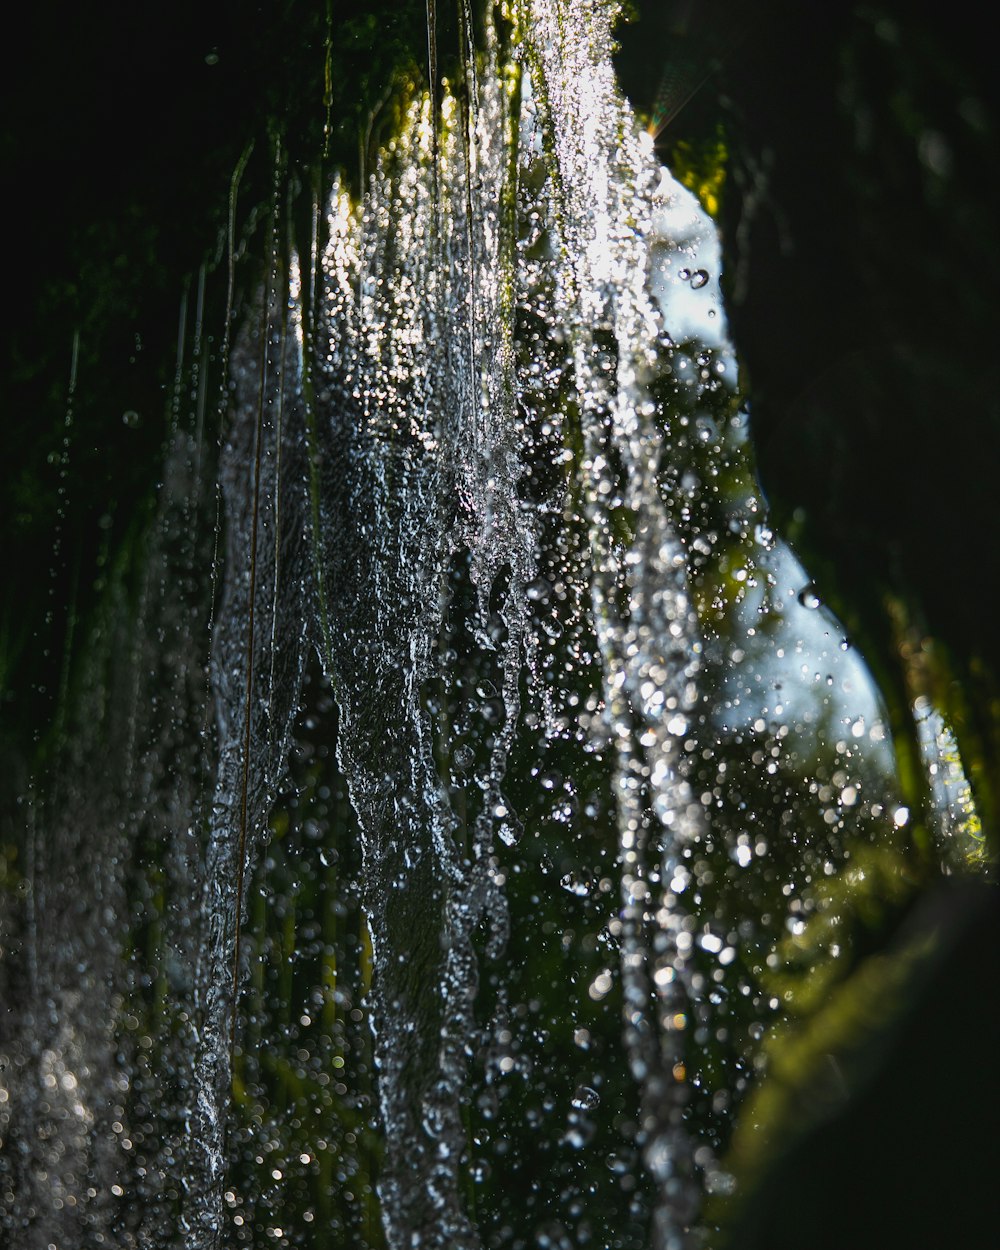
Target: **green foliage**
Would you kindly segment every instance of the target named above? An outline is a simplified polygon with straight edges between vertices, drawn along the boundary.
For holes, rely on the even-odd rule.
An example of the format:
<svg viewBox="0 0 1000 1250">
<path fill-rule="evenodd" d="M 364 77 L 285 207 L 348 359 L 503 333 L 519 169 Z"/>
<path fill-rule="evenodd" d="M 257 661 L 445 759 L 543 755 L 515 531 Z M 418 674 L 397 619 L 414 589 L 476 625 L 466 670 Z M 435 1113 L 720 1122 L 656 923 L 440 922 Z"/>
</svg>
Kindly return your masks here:
<svg viewBox="0 0 1000 1250">
<path fill-rule="evenodd" d="M 720 126 L 715 138 L 696 143 L 686 139 L 677 140 L 665 155 L 665 162 L 679 181 L 696 195 L 703 208 L 714 219 L 718 219 L 725 182 L 728 154 L 723 132 Z"/>
</svg>

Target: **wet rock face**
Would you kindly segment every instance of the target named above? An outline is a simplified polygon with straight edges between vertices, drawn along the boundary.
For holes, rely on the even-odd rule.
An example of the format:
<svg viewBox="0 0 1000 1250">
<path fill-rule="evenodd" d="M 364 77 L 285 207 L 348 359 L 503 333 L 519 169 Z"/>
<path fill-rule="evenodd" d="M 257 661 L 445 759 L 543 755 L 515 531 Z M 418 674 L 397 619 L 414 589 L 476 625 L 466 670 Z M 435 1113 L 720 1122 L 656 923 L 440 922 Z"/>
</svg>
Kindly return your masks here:
<svg viewBox="0 0 1000 1250">
<path fill-rule="evenodd" d="M 997 719 L 987 710 L 998 689 L 988 613 L 971 610 L 983 578 L 981 551 L 995 548 L 999 531 L 989 471 L 1000 450 L 1000 413 L 991 366 L 1000 253 L 993 224 L 1000 208 L 1000 187 L 991 154 L 1000 113 L 986 27 L 974 5 L 961 4 L 947 23 L 930 5 L 838 3 L 811 8 L 776 0 L 745 21 L 739 5 L 719 0 L 704 6 L 641 6 L 634 33 L 623 31 L 622 73 L 626 90 L 653 99 L 649 62 L 638 54 L 643 31 L 662 40 L 667 80 L 686 68 L 692 92 L 660 136 L 668 150 L 721 132 L 729 155 L 721 215 L 728 315 L 748 397 L 759 474 L 774 515 L 875 667 L 889 699 L 900 703 L 958 678 L 974 707 L 952 712 L 970 755 L 978 756 L 980 799 L 995 821 L 994 783 L 1000 743 Z M 935 675 L 900 670 L 900 633 L 935 637 L 948 661 Z"/>
<path fill-rule="evenodd" d="M 997 90 L 989 66 L 986 32 L 974 6 L 963 4 L 947 24 L 929 5 L 835 3 L 814 11 L 779 1 L 761 6 L 753 24 L 741 23 L 737 5 L 718 0 L 706 6 L 666 5 L 622 31 L 625 91 L 653 95 L 650 59 L 638 56 L 638 39 L 663 38 L 663 62 L 688 57 L 701 67 L 701 84 L 661 137 L 665 146 L 723 125 L 730 158 L 722 216 L 729 318 L 753 396 L 753 419 L 765 486 L 788 513 L 801 506 L 817 517 L 835 503 L 841 532 L 884 537 L 880 545 L 924 547 L 934 530 L 907 541 L 920 496 L 913 484 L 925 470 L 951 515 L 979 524 L 988 521 L 970 451 L 984 439 L 995 449 L 997 430 L 989 376 L 990 292 L 995 289 L 1000 253 L 988 224 L 995 216 L 999 183 L 988 153 L 997 122 Z"/>
<path fill-rule="evenodd" d="M 963 582 L 963 552 L 954 550 L 954 531 L 994 534 L 973 449 L 995 450 L 998 433 L 988 369 L 990 292 L 995 289 L 1000 252 L 986 224 L 996 213 L 998 180 L 985 156 L 996 121 L 996 93 L 971 11 L 946 27 L 918 5 L 824 6 L 824 17 L 779 5 L 759 38 L 750 39 L 719 80 L 734 137 L 732 180 L 723 218 L 731 324 L 754 394 L 753 419 L 765 484 L 786 511 L 803 506 L 832 562 L 840 562 L 836 542 L 867 537 L 886 559 L 891 549 L 904 565 L 895 578 L 911 584 L 929 610 Z M 921 570 L 947 552 L 932 576 Z M 928 487 L 940 505 L 928 508 Z M 943 512 L 956 528 L 940 525 Z"/>
</svg>

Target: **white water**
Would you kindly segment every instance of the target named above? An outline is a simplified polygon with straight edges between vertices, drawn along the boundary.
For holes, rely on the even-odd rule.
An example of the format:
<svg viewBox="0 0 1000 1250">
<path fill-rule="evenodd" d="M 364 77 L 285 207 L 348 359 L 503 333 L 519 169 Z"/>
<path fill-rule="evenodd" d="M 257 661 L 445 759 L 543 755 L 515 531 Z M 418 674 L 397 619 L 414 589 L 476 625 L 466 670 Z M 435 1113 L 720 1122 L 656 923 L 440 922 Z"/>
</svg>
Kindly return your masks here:
<svg viewBox="0 0 1000 1250">
<path fill-rule="evenodd" d="M 501 781 L 518 710 L 518 665 L 536 655 L 524 592 L 535 575 L 536 522 L 517 496 L 527 466 L 519 451 L 528 427 L 518 412 L 554 400 L 534 388 L 535 361 L 522 361 L 529 385 L 514 368 L 515 301 L 534 306 L 547 295 L 565 350 L 582 445 L 574 498 L 590 544 L 589 596 L 603 661 L 603 704 L 616 755 L 627 1037 L 633 1070 L 644 1092 L 641 1142 L 661 1190 L 656 1244 L 679 1246 L 698 1205 L 691 1143 L 681 1121 L 685 1097 L 683 1023 L 691 1009 L 682 852 L 700 836 L 704 818 L 685 777 L 684 746 L 697 715 L 700 638 L 687 593 L 684 550 L 659 493 L 666 439 L 645 381 L 656 368 L 664 324 L 648 292 L 652 219 L 661 175 L 614 85 L 607 12 L 585 4 L 535 5 L 527 13 L 518 144 L 522 187 L 537 164 L 533 126 L 550 130 L 555 156 L 545 188 L 554 256 L 538 266 L 517 253 L 502 220 L 512 160 L 502 145 L 509 98 L 496 66 L 487 62 L 467 121 L 455 97 L 445 97 L 436 185 L 428 106 L 420 100 L 373 180 L 360 215 L 334 190 L 320 278 L 326 301 L 317 332 L 334 364 L 316 384 L 316 408 L 348 473 L 348 498 L 324 517 L 330 667 L 343 719 L 339 753 L 365 837 L 366 905 L 375 953 L 373 1020 L 388 1156 L 382 1195 L 390 1244 L 478 1245 L 459 1204 L 456 1161 L 463 1147 L 459 1108 L 478 975 L 470 937 L 485 914 L 492 933 L 486 957 L 501 950 L 507 917 L 493 874 L 494 812 L 505 810 Z M 488 646 L 490 589 L 504 570 L 501 720 L 483 776 L 481 813 L 460 853 L 455 819 L 434 768 L 432 720 L 421 705 L 421 685 L 441 675 L 442 592 L 449 555 L 465 550 L 479 599 L 479 642 Z M 574 437 L 555 410 L 556 435 L 568 448 Z M 530 219 L 539 206 L 521 201 L 520 212 Z"/>
</svg>

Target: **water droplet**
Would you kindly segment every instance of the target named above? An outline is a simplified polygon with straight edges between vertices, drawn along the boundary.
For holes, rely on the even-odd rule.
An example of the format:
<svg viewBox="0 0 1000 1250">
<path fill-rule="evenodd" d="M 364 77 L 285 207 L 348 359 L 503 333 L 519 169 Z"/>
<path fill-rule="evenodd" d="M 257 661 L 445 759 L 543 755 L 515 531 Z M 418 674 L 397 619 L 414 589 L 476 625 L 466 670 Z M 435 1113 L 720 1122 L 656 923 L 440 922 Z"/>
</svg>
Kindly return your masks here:
<svg viewBox="0 0 1000 1250">
<path fill-rule="evenodd" d="M 600 1096 L 598 1092 L 589 1086 L 584 1085 L 580 1085 L 577 1089 L 571 1101 L 573 1107 L 579 1110 L 594 1110 L 600 1103 Z"/>
<path fill-rule="evenodd" d="M 810 583 L 798 592 L 797 599 L 798 603 L 805 608 L 810 610 L 814 610 L 820 607 L 822 602 L 818 596 L 812 583 Z"/>
<path fill-rule="evenodd" d="M 579 897 L 584 897 L 588 895 L 591 887 L 591 883 L 581 878 L 574 872 L 570 872 L 561 877 L 559 884 L 565 890 Z"/>
<path fill-rule="evenodd" d="M 498 827 L 497 832 L 500 839 L 506 845 L 512 847 L 516 845 L 520 839 L 523 831 L 520 826 L 505 822 Z"/>
</svg>

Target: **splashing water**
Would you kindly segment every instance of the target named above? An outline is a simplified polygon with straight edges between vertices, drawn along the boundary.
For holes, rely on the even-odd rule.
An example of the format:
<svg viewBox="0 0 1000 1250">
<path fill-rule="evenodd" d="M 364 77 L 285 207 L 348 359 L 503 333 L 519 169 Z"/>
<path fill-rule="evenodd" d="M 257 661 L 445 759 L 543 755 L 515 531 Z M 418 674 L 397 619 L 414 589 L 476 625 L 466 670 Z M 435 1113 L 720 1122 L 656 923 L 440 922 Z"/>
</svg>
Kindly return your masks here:
<svg viewBox="0 0 1000 1250">
<path fill-rule="evenodd" d="M 692 990 L 685 963 L 691 943 L 682 899 L 687 875 L 680 852 L 701 834 L 702 814 L 685 776 L 684 745 L 698 701 L 699 629 L 686 588 L 686 564 L 679 536 L 660 497 L 660 467 L 667 450 L 647 384 L 656 366 L 661 322 L 647 289 L 652 214 L 659 177 L 644 143 L 616 92 L 610 64 L 610 30 L 607 15 L 585 4 L 540 6 L 532 27 L 540 93 L 552 115 L 564 252 L 577 260 L 557 294 L 558 309 L 569 328 L 581 423 L 583 501 L 593 559 L 592 599 L 604 668 L 604 702 L 617 757 L 616 782 L 622 879 L 626 1029 L 633 1072 L 643 1088 L 643 1142 L 646 1159 L 662 1189 L 657 1218 L 657 1245 L 678 1246 L 696 1211 L 691 1145 L 682 1121 L 685 1069 L 683 1032 Z"/>
<path fill-rule="evenodd" d="M 502 948 L 507 921 L 492 861 L 495 813 L 507 810 L 500 787 L 517 717 L 520 657 L 534 654 L 523 597 L 536 572 L 532 515 L 519 501 L 518 410 L 532 403 L 513 368 L 515 299 L 536 303 L 541 283 L 552 282 L 553 314 L 568 347 L 582 458 L 579 505 L 586 520 L 593 567 L 589 588 L 604 666 L 604 702 L 617 756 L 627 1018 L 633 1069 L 644 1088 L 643 1136 L 647 1158 L 663 1185 L 661 1244 L 674 1245 L 696 1210 L 691 1148 L 683 1123 L 683 1018 L 690 1005 L 681 849 L 698 836 L 702 814 L 685 778 L 684 745 L 697 704 L 699 636 L 686 589 L 684 551 L 659 494 L 659 468 L 666 451 L 645 383 L 656 364 L 661 319 L 646 290 L 651 216 L 660 175 L 613 85 L 608 17 L 584 6 L 537 6 L 526 17 L 529 68 L 520 94 L 537 104 L 556 138 L 549 186 L 559 225 L 555 246 L 571 260 L 548 279 L 517 257 L 501 216 L 512 195 L 509 160 L 498 143 L 517 96 L 491 62 L 466 114 L 452 95 L 444 98 L 438 166 L 433 162 L 433 124 L 426 101 L 417 101 L 357 215 L 336 189 L 328 217 L 330 244 L 322 258 L 319 336 L 332 350 L 315 378 L 317 424 L 333 436 L 340 476 L 338 498 L 322 500 L 320 575 L 331 621 L 341 623 L 323 643 L 343 718 L 339 751 L 365 838 L 366 905 L 375 953 L 374 1022 L 388 1153 L 383 1192 L 390 1243 L 404 1245 L 417 1228 L 421 1244 L 476 1245 L 458 1204 L 455 1159 L 462 1143 L 458 1108 L 477 981 L 471 934 L 488 917 L 487 960 Z M 448 556 L 465 549 L 477 594 L 478 638 L 488 647 L 490 590 L 502 579 L 499 721 L 482 777 L 482 808 L 464 844 L 434 768 L 432 726 L 419 689 L 442 672 L 434 647 L 443 625 L 442 593 Z M 515 120 L 519 148 L 533 161 L 529 128 Z M 418 1188 L 406 1183 L 403 1170 L 426 1178 Z M 645 1005 L 653 986 L 659 1002 L 654 1013 Z"/>
</svg>

